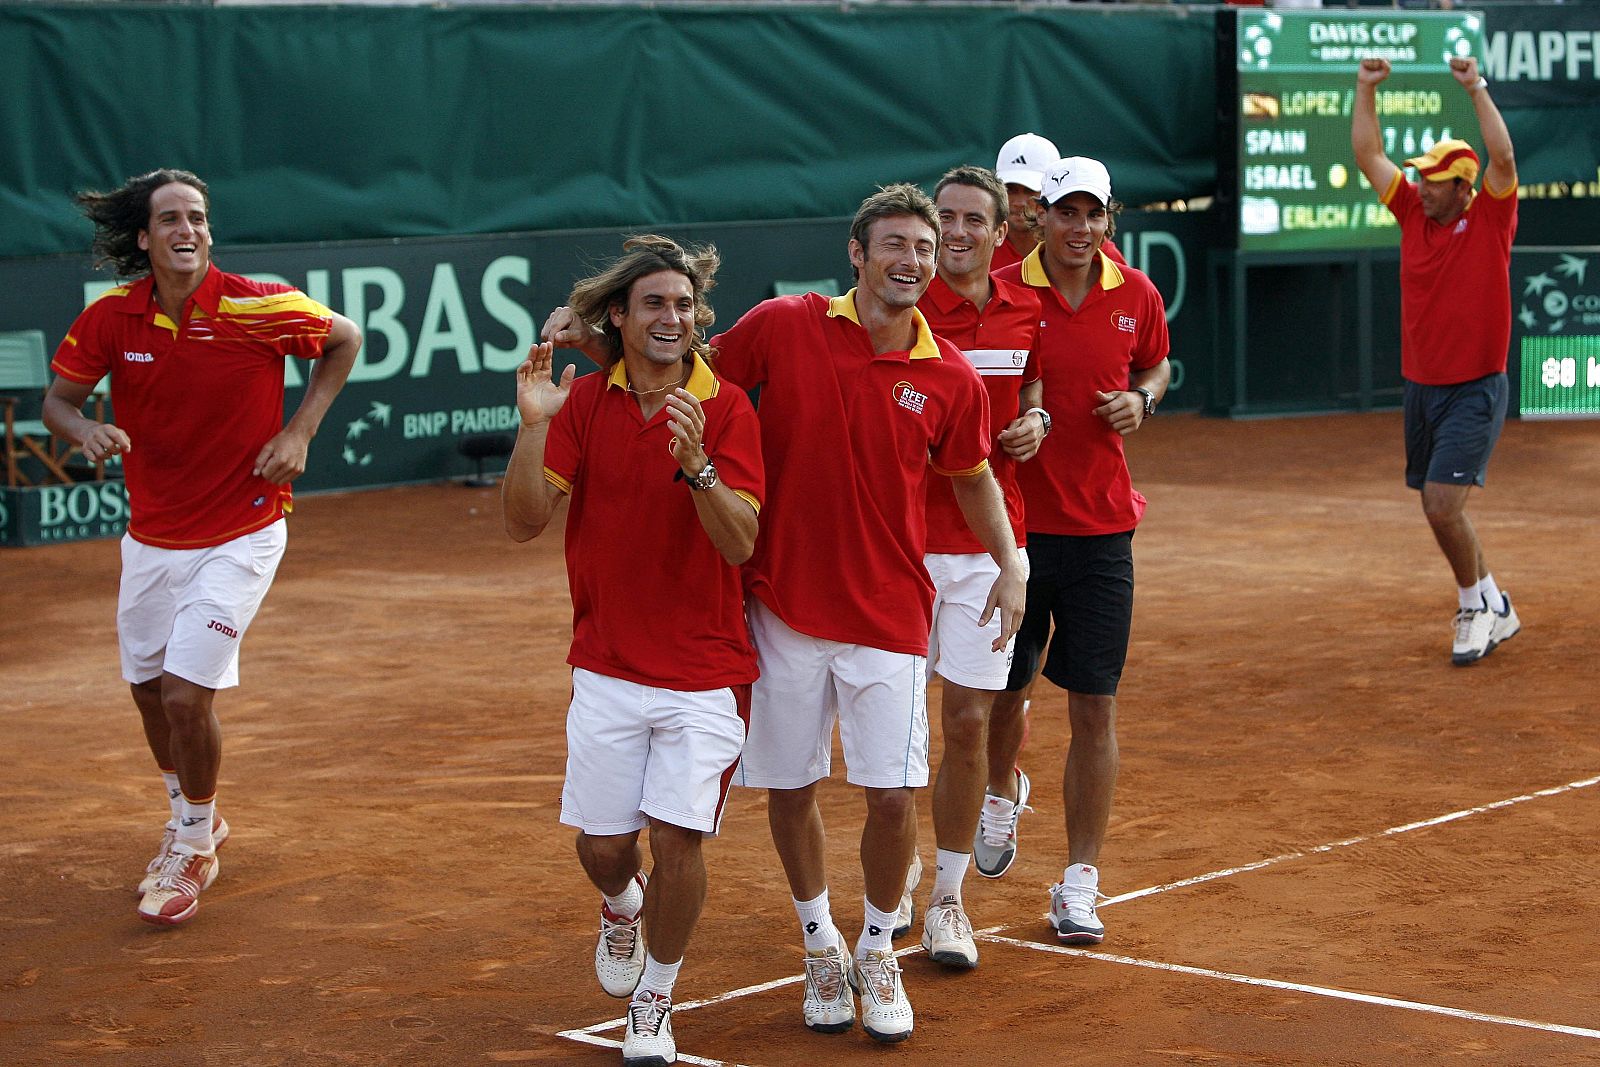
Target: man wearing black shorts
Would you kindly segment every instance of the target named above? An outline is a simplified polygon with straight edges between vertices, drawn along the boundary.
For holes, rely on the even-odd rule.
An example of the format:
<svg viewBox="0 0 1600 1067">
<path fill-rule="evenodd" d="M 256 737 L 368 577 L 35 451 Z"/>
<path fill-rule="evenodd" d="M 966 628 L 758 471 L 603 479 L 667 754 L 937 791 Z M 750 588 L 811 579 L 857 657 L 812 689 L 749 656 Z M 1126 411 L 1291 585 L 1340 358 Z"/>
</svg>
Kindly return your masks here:
<svg viewBox="0 0 1600 1067">
<path fill-rule="evenodd" d="M 1511 246 L 1517 223 L 1517 179 L 1512 141 L 1473 57 L 1450 59 L 1450 73 L 1473 101 L 1489 160 L 1480 193 L 1472 189 L 1481 164 L 1474 150 L 1464 141 L 1446 138 L 1406 164 L 1418 170 L 1414 185 L 1384 153 L 1376 110 L 1376 89 L 1391 71 L 1386 59 L 1365 59 L 1359 68 L 1352 120 L 1352 145 L 1358 166 L 1399 222 L 1401 233 L 1401 303 L 1407 486 L 1420 491 L 1424 514 L 1457 582 L 1458 606 L 1453 625 L 1452 663 L 1461 666 L 1476 662 L 1521 629 L 1517 613 L 1488 570 L 1480 542 L 1465 509 L 1471 487 L 1484 485 L 1486 468 L 1505 418 L 1511 318 L 1509 275 Z"/>
<path fill-rule="evenodd" d="M 1067 944 L 1099 944 L 1105 934 L 1096 912 L 1100 857 L 1119 763 L 1115 732 L 1116 694 L 1128 646 L 1133 600 L 1132 538 L 1146 501 L 1132 486 L 1121 441 L 1153 414 L 1170 381 L 1164 301 L 1144 273 L 1113 261 L 1104 250 L 1120 204 L 1112 198 L 1109 172 L 1098 160 L 1069 156 L 1046 169 L 1039 204 L 1044 242 L 1020 263 L 997 272 L 997 278 L 1033 286 L 1042 304 L 1037 356 L 1051 429 L 1033 460 L 1017 468 L 1025 505 L 1030 574 L 1026 609 L 1007 686 L 991 707 L 991 747 L 1007 737 L 1020 744 L 1021 730 L 1007 727 L 1022 715 L 1024 694 L 1038 672 L 1067 693 L 1072 735 L 1062 784 L 1069 854 L 1061 882 L 1051 889 L 1051 922 Z M 990 766 L 1011 767 L 1017 753 L 993 753 Z"/>
</svg>

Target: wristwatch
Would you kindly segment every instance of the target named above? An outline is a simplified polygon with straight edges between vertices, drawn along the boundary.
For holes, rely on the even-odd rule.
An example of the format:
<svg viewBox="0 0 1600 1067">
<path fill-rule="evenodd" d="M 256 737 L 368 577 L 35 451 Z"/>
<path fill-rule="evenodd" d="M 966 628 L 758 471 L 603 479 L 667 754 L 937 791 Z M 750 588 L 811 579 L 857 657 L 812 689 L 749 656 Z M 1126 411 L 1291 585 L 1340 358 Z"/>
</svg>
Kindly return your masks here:
<svg viewBox="0 0 1600 1067">
<path fill-rule="evenodd" d="M 1052 425 L 1052 420 L 1048 411 L 1041 407 L 1033 407 L 1024 412 L 1025 415 L 1037 413 L 1040 416 L 1042 425 L 1042 436 L 1048 436 L 1051 431 Z"/>
<path fill-rule="evenodd" d="M 718 482 L 718 473 L 713 463 L 709 460 L 698 475 L 684 477 L 690 489 L 696 491 L 707 491 L 713 488 Z"/>
<path fill-rule="evenodd" d="M 1143 398 L 1143 409 L 1145 418 L 1153 417 L 1156 412 L 1156 396 L 1152 391 L 1146 388 L 1135 386 L 1132 391 L 1141 394 Z"/>
</svg>

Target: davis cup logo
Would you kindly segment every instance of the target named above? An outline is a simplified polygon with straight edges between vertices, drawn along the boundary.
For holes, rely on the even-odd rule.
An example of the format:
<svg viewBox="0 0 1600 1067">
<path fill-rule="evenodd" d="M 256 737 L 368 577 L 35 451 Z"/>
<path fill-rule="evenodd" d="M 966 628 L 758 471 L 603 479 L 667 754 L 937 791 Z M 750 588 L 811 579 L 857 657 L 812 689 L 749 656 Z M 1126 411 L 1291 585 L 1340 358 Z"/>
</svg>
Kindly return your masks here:
<svg viewBox="0 0 1600 1067">
<path fill-rule="evenodd" d="M 910 382 L 900 381 L 893 388 L 892 393 L 898 405 L 914 413 L 922 414 L 927 400 L 927 395 L 917 391 Z"/>
</svg>

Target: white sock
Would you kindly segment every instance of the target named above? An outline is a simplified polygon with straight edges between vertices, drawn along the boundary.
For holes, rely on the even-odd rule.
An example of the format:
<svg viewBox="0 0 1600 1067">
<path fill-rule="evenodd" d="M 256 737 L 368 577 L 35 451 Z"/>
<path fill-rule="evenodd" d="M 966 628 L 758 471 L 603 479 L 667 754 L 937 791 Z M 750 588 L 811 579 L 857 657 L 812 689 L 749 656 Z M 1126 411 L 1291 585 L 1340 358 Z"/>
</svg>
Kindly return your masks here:
<svg viewBox="0 0 1600 1067">
<path fill-rule="evenodd" d="M 169 803 L 169 826 L 175 830 L 178 826 L 181 814 L 182 791 L 176 772 L 163 770 L 161 772 Z"/>
<path fill-rule="evenodd" d="M 839 939 L 839 933 L 832 919 L 828 892 L 825 888 L 820 895 L 809 901 L 794 899 L 793 903 L 800 922 L 807 952 L 820 952 L 836 945 Z"/>
<path fill-rule="evenodd" d="M 636 999 L 641 991 L 651 991 L 665 996 L 670 999 L 675 981 L 678 975 L 682 960 L 669 964 L 659 962 L 647 951 L 642 975 L 634 994 Z"/>
<path fill-rule="evenodd" d="M 936 904 L 950 897 L 960 904 L 962 883 L 971 859 L 970 853 L 956 852 L 938 848 L 936 855 L 936 872 L 930 900 Z"/>
<path fill-rule="evenodd" d="M 856 946 L 855 953 L 856 958 L 860 959 L 870 952 L 892 949 L 892 938 L 898 911 L 883 912 L 874 907 L 870 900 L 864 898 L 865 921 L 862 932 Z"/>
<path fill-rule="evenodd" d="M 1479 581 L 1477 588 L 1484 602 L 1490 609 L 1498 614 L 1503 614 L 1506 609 L 1506 603 L 1501 591 L 1492 575 L 1486 575 Z"/>
<path fill-rule="evenodd" d="M 1458 587 L 1458 600 L 1460 609 L 1470 611 L 1482 610 L 1486 605 L 1478 584 L 1465 587 Z"/>
<path fill-rule="evenodd" d="M 630 878 L 626 887 L 622 893 L 615 896 L 602 893 L 606 907 L 618 918 L 631 919 L 637 916 L 642 909 L 644 902 L 644 892 L 637 875 Z"/>
<path fill-rule="evenodd" d="M 214 795 L 202 801 L 193 801 L 182 795 L 176 843 L 196 852 L 209 853 L 213 851 L 212 832 L 215 799 Z"/>
</svg>

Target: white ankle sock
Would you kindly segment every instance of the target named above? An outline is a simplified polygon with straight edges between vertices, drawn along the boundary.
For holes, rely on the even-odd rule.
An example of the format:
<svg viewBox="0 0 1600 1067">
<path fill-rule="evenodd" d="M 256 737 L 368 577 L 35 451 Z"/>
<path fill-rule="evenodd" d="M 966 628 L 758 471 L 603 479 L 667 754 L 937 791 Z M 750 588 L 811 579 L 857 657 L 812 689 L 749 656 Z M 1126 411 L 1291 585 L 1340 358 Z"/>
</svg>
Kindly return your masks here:
<svg viewBox="0 0 1600 1067">
<path fill-rule="evenodd" d="M 828 892 L 825 888 L 820 895 L 809 901 L 792 900 L 801 925 L 806 951 L 819 952 L 835 945 L 839 939 L 838 931 L 832 919 Z"/>
<path fill-rule="evenodd" d="M 660 963 L 647 950 L 643 971 L 634 995 L 637 998 L 639 991 L 649 991 L 670 997 L 683 960 L 668 964 Z"/>
<path fill-rule="evenodd" d="M 194 801 L 182 795 L 177 832 L 177 843 L 197 852 L 209 853 L 213 851 L 212 830 L 214 815 L 215 795 L 202 801 Z"/>
<path fill-rule="evenodd" d="M 1503 614 L 1507 608 L 1501 591 L 1492 575 L 1487 575 L 1481 579 L 1476 587 L 1484 602 L 1490 609 L 1498 614 Z"/>
<path fill-rule="evenodd" d="M 970 853 L 956 852 L 938 848 L 936 855 L 936 871 L 930 901 L 937 904 L 948 897 L 953 897 L 958 903 L 961 899 L 961 890 L 964 877 L 971 859 Z"/>
<path fill-rule="evenodd" d="M 855 956 L 859 959 L 869 952 L 883 950 L 892 948 L 892 938 L 897 916 L 895 911 L 883 912 L 874 907 L 870 901 L 864 897 L 865 920 L 862 933 L 856 945 Z"/>
<path fill-rule="evenodd" d="M 617 917 L 631 919 L 639 914 L 644 904 L 644 893 L 636 876 L 629 879 L 627 886 L 622 893 L 615 896 L 602 893 L 606 907 Z"/>
<path fill-rule="evenodd" d="M 169 803 L 169 825 L 175 830 L 179 824 L 181 813 L 182 792 L 176 772 L 163 770 L 161 774 L 165 787 Z"/>
<path fill-rule="evenodd" d="M 1486 605 L 1478 584 L 1467 587 L 1458 587 L 1458 602 L 1461 609 L 1471 611 L 1482 610 Z"/>
</svg>

